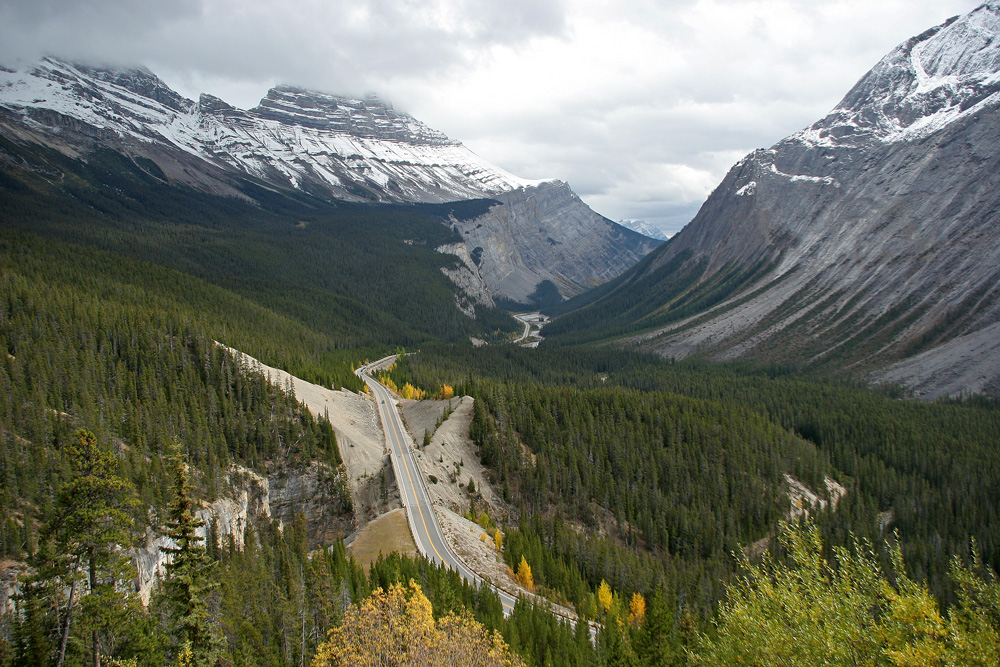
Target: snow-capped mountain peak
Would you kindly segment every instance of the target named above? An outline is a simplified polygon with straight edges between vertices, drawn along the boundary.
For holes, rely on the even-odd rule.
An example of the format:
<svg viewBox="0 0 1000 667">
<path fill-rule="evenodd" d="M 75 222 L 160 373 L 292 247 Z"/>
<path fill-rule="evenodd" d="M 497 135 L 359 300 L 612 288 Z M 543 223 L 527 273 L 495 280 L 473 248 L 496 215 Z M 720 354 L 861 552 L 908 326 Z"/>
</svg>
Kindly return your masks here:
<svg viewBox="0 0 1000 667">
<path fill-rule="evenodd" d="M 617 222 L 617 224 L 649 238 L 665 241 L 670 238 L 660 229 L 644 220 L 638 220 L 622 219 Z"/>
<path fill-rule="evenodd" d="M 42 131 L 58 131 L 69 141 L 110 140 L 134 144 L 139 152 L 181 153 L 205 162 L 208 170 L 236 171 L 280 186 L 304 189 L 345 200 L 435 202 L 492 196 L 536 182 L 521 179 L 479 157 L 468 148 L 372 96 L 361 100 L 285 86 L 274 87 L 253 110 L 239 110 L 215 97 L 203 94 L 197 103 L 180 96 L 147 69 L 91 67 L 46 58 L 34 65 L 0 68 L 0 107 L 19 116 Z M 175 171 L 182 181 L 191 164 Z"/>
<path fill-rule="evenodd" d="M 985 106 L 1000 104 L 1000 2 L 987 2 L 966 15 L 953 18 L 901 44 L 888 54 L 854 86 L 829 115 L 792 137 L 810 144 L 824 146 L 860 146 L 875 142 L 892 142 L 910 140 L 925 136 Z"/>
</svg>

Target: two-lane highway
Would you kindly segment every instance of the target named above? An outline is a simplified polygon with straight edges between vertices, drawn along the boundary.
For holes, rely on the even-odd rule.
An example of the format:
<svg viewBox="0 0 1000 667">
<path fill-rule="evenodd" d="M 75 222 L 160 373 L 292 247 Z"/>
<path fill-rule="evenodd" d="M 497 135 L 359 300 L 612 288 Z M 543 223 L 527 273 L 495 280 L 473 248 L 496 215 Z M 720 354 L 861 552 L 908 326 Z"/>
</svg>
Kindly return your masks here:
<svg viewBox="0 0 1000 667">
<path fill-rule="evenodd" d="M 420 552 L 434 562 L 458 571 L 463 578 L 477 587 L 485 582 L 467 567 L 450 549 L 430 502 L 422 475 L 413 456 L 412 440 L 406 431 L 389 390 L 368 375 L 373 370 L 392 361 L 395 357 L 388 357 L 359 368 L 356 372 L 366 383 L 375 398 L 389 448 L 394 471 L 416 545 Z M 499 595 L 505 615 L 509 615 L 517 601 L 513 596 L 485 581 Z"/>
</svg>

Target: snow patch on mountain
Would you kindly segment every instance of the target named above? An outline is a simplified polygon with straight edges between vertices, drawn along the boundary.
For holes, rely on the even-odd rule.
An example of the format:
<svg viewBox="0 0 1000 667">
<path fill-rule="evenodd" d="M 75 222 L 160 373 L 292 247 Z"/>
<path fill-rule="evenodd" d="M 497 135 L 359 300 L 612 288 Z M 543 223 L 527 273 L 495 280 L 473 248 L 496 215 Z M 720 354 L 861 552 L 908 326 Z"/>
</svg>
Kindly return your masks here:
<svg viewBox="0 0 1000 667">
<path fill-rule="evenodd" d="M 996 38 L 1000 28 L 1000 2 L 987 2 L 964 16 L 954 18 L 903 43 L 887 55 L 855 85 L 834 110 L 823 119 L 789 138 L 819 147 L 863 146 L 875 142 L 887 143 L 916 140 L 927 136 L 960 119 L 973 114 L 985 107 L 1000 104 L 1000 49 Z"/>
<path fill-rule="evenodd" d="M 0 68 L 0 107 L 22 115 L 28 123 L 45 130 L 54 124 L 52 113 L 88 124 L 106 134 L 146 143 L 163 143 L 214 164 L 235 169 L 262 180 L 302 188 L 314 183 L 329 190 L 334 197 L 350 200 L 402 201 L 441 201 L 486 197 L 539 182 L 519 178 L 483 159 L 461 144 L 374 97 L 359 100 L 283 86 L 272 89 L 256 108 L 244 112 L 214 97 L 204 94 L 197 103 L 182 97 L 145 69 L 118 70 L 86 67 L 45 58 L 39 64 Z"/>
</svg>

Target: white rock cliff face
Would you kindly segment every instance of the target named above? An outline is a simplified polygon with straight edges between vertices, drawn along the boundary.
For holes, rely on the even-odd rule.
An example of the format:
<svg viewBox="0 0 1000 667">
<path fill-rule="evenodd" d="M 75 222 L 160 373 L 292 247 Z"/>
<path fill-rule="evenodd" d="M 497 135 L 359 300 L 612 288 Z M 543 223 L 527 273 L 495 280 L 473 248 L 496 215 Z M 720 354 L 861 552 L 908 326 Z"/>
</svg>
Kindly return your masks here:
<svg viewBox="0 0 1000 667">
<path fill-rule="evenodd" d="M 346 533 L 352 525 L 344 520 L 343 508 L 330 481 L 334 473 L 324 464 L 314 461 L 308 468 L 294 470 L 281 468 L 265 477 L 241 466 L 231 466 L 221 486 L 227 490 L 227 495 L 198 510 L 195 515 L 207 524 L 196 531 L 202 538 L 206 538 L 209 524 L 213 529 L 215 538 L 221 542 L 230 538 L 240 549 L 244 542 L 246 527 L 253 522 L 277 520 L 283 525 L 290 523 L 299 512 L 304 513 L 312 545 L 327 544 Z M 164 567 L 169 561 L 169 556 L 160 548 L 177 546 L 171 539 L 149 530 L 143 544 L 132 553 L 137 572 L 136 588 L 143 603 L 147 603 L 164 572 Z"/>
</svg>

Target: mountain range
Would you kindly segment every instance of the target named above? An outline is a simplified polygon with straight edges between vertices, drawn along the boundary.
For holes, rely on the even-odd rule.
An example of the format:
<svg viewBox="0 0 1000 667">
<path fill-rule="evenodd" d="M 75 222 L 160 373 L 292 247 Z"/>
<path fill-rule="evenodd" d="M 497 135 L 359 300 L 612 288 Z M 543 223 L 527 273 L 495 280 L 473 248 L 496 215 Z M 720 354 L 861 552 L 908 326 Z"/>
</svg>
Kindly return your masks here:
<svg viewBox="0 0 1000 667">
<path fill-rule="evenodd" d="M 498 650 L 508 641 L 520 665 L 814 664 L 936 655 L 940 664 L 997 664 L 1000 534 L 1000 403 L 980 397 L 924 403 L 835 378 L 905 384 L 920 398 L 998 391 L 998 137 L 1000 4 L 990 3 L 905 42 L 875 66 L 827 117 L 735 165 L 685 230 L 662 244 L 593 213 L 562 181 L 523 182 L 385 103 L 278 86 L 250 111 L 213 98 L 187 101 L 146 70 L 92 67 L 51 59 L 0 73 L 0 665 L 68 664 L 334 665 L 342 631 L 384 639 L 392 629 L 362 624 L 385 591 L 410 582 L 420 630 L 477 619 Z M 509 313 L 526 302 L 554 317 Z M 762 613 L 739 613 L 748 592 Z"/>
<path fill-rule="evenodd" d="M 967 15 L 954 18 L 900 44 L 871 69 L 827 116 L 767 149 L 756 150 L 733 166 L 693 219 L 680 233 L 621 278 L 576 303 L 585 307 L 550 329 L 588 338 L 624 337 L 642 347 L 676 359 L 696 355 L 722 360 L 746 357 L 850 372 L 876 382 L 902 383 L 926 398 L 969 392 L 1000 392 L 1000 224 L 1000 5 L 988 2 Z"/>
<path fill-rule="evenodd" d="M 651 224 L 644 220 L 633 220 L 623 219 L 618 221 L 618 224 L 632 230 L 651 238 L 665 241 L 670 238 L 659 228 Z"/>
<path fill-rule="evenodd" d="M 1000 240 L 998 230 L 997 108 L 1000 104 L 1000 5 L 990 2 L 904 42 L 878 62 L 824 118 L 772 146 L 752 152 L 732 168 L 685 229 L 656 250 L 655 230 L 636 222 L 617 224 L 594 212 L 561 180 L 527 181 L 489 163 L 455 141 L 375 97 L 355 99 L 284 86 L 274 87 L 253 110 L 240 110 L 209 94 L 195 102 L 179 95 L 148 70 L 85 66 L 48 58 L 34 64 L 0 68 L 0 133 L 15 145 L 38 144 L 82 160 L 95 149 L 110 149 L 139 165 L 155 164 L 155 177 L 168 184 L 259 203 L 261 191 L 292 191 L 319 201 L 443 206 L 434 213 L 452 230 L 453 240 L 434 246 L 457 260 L 442 270 L 462 291 L 456 302 L 467 315 L 500 301 L 554 306 L 563 316 L 548 329 L 555 340 L 622 340 L 670 357 L 747 358 L 846 372 L 879 383 L 900 383 L 924 397 L 1000 391 Z M 451 204 L 479 200 L 472 209 Z"/>
<path fill-rule="evenodd" d="M 571 296 L 621 273 L 658 244 L 595 213 L 563 182 L 523 180 L 484 160 L 462 145 L 375 97 L 359 100 L 285 86 L 273 87 L 256 107 L 246 112 L 204 93 L 197 102 L 182 97 L 148 70 L 85 66 L 47 57 L 38 63 L 0 69 L 0 123 L 6 136 L 16 141 L 28 140 L 54 146 L 69 154 L 84 155 L 98 146 L 152 161 L 168 182 L 226 196 L 248 197 L 240 183 L 246 181 L 304 192 L 326 201 L 389 203 L 436 203 L 489 198 L 496 202 L 470 226 L 469 238 L 440 250 L 462 257 L 464 267 L 450 273 L 473 302 L 492 305 L 494 297 L 527 302 L 541 283 L 551 283 L 562 296 Z"/>
</svg>

